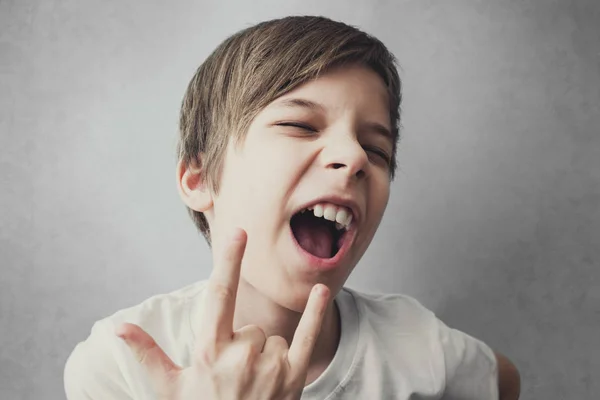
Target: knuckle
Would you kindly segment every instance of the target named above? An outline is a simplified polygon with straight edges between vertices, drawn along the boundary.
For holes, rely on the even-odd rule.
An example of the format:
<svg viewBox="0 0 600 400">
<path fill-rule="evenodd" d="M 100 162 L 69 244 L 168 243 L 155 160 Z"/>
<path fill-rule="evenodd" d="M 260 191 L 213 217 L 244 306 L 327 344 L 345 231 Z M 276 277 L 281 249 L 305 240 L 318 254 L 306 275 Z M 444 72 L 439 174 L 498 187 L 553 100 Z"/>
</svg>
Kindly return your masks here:
<svg viewBox="0 0 600 400">
<path fill-rule="evenodd" d="M 196 350 L 195 358 L 197 363 L 202 366 L 206 367 L 210 367 L 216 364 L 217 358 L 217 353 L 215 349 L 208 347 L 203 347 Z"/>
<path fill-rule="evenodd" d="M 233 289 L 229 287 L 226 285 L 218 283 L 214 283 L 211 285 L 211 289 L 215 296 L 219 301 L 226 301 L 234 297 Z"/>
<path fill-rule="evenodd" d="M 278 350 L 280 351 L 288 348 L 288 344 L 286 340 L 283 337 L 279 336 L 273 336 L 268 338 L 269 345 L 273 348 Z"/>
<path fill-rule="evenodd" d="M 316 339 L 316 336 L 312 334 L 307 334 L 309 335 L 304 336 L 301 342 L 301 346 L 305 349 L 310 349 L 313 345 Z"/>
<path fill-rule="evenodd" d="M 249 331 L 258 336 L 266 337 L 266 335 L 263 329 L 257 325 L 248 325 L 247 328 Z"/>
<path fill-rule="evenodd" d="M 149 347 L 143 348 L 139 348 L 134 351 L 137 361 L 142 365 L 151 365 L 154 360 L 155 356 L 160 350 L 157 345 L 153 340 Z"/>
<path fill-rule="evenodd" d="M 137 361 L 142 365 L 147 365 L 148 363 L 148 350 L 142 349 L 143 350 L 139 350 L 136 354 Z"/>
<path fill-rule="evenodd" d="M 265 361 L 265 362 L 263 366 L 263 372 L 268 376 L 272 376 L 274 377 L 280 375 L 283 369 L 283 367 L 282 360 L 276 357 L 272 357 Z"/>
<path fill-rule="evenodd" d="M 239 366 L 245 367 L 253 364 L 255 357 L 258 352 L 253 344 L 246 344 L 245 345 L 241 345 L 237 355 L 235 364 Z"/>
</svg>

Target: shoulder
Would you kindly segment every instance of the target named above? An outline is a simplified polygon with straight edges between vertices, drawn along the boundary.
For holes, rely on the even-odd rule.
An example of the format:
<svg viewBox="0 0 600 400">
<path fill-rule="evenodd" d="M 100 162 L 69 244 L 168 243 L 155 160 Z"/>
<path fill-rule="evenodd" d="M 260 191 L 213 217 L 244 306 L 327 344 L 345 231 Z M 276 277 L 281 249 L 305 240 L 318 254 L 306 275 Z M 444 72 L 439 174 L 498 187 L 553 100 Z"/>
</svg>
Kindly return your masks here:
<svg viewBox="0 0 600 400">
<path fill-rule="evenodd" d="M 177 329 L 178 330 L 186 330 L 190 324 L 189 317 L 190 305 L 192 301 L 200 296 L 206 284 L 206 281 L 200 281 L 172 292 L 153 296 L 134 306 L 120 310 L 103 320 L 108 324 L 115 326 L 125 322 L 137 324 L 150 334 Z"/>
<path fill-rule="evenodd" d="M 114 357 L 114 349 L 116 342 L 111 334 L 114 330 L 106 320 L 95 322 L 87 339 L 77 344 L 67 359 L 64 370 L 64 388 L 68 399 L 98 399 L 102 397 L 120 399 L 130 398 L 124 376 L 121 373 L 118 359 Z"/>
<path fill-rule="evenodd" d="M 396 358 L 401 358 L 411 364 L 410 373 L 416 373 L 413 369 L 427 368 L 433 382 L 443 393 L 451 398 L 472 399 L 497 399 L 497 360 L 494 352 L 486 343 L 457 329 L 448 326 L 430 310 L 415 298 L 402 294 L 380 294 L 366 293 L 344 288 L 356 301 L 362 324 L 366 324 L 377 339 L 377 344 L 385 347 L 386 352 Z"/>
<path fill-rule="evenodd" d="M 385 293 L 370 293 L 348 288 L 344 288 L 345 292 L 349 293 L 356 303 L 357 308 L 361 319 L 367 320 L 372 324 L 388 326 L 391 321 L 398 321 L 402 325 L 394 324 L 395 327 L 401 327 L 405 331 L 424 333 L 423 331 L 431 330 L 436 328 L 437 319 L 434 313 L 423 305 L 416 299 L 408 295 L 396 293 L 391 294 Z"/>
<path fill-rule="evenodd" d="M 445 374 L 445 393 L 452 398 L 459 398 L 467 400 L 474 399 L 498 399 L 498 368 L 496 354 L 485 342 L 462 331 L 448 326 L 439 320 L 437 332 L 440 352 L 442 357 Z"/>
<path fill-rule="evenodd" d="M 76 345 L 66 362 L 64 372 L 64 384 L 68 399 L 93 398 L 129 399 L 141 395 L 134 393 L 137 389 L 131 386 L 139 379 L 133 379 L 134 374 L 139 373 L 137 364 L 128 349 L 115 334 L 116 327 L 125 322 L 133 323 L 140 326 L 153 337 L 166 353 L 172 356 L 174 360 L 183 361 L 191 332 L 189 313 L 190 304 L 202 291 L 206 284 L 202 281 L 170 293 L 154 296 L 137 305 L 119 311 L 96 322 L 93 326 L 88 337 Z"/>
</svg>

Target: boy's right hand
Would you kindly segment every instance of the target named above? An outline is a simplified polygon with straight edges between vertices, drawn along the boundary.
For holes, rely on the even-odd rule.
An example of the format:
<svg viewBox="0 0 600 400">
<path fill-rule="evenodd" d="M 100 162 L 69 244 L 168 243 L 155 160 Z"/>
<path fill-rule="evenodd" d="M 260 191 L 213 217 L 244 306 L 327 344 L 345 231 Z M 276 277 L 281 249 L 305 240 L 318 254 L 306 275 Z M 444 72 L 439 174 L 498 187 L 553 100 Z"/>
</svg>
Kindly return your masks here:
<svg viewBox="0 0 600 400">
<path fill-rule="evenodd" d="M 263 331 L 255 326 L 246 326 L 233 332 L 233 320 L 242 259 L 247 239 L 244 230 L 238 230 L 223 253 L 216 257 L 217 262 L 209 279 L 202 307 L 201 327 L 196 343 L 191 366 L 184 369 L 176 365 L 146 332 L 136 325 L 124 324 L 118 328 L 117 333 L 127 344 L 148 373 L 154 385 L 159 398 L 172 400 L 213 399 L 290 399 L 300 399 L 305 383 L 308 368 L 316 340 L 319 335 L 323 318 L 329 295 L 328 287 L 315 284 L 289 349 L 285 339 L 278 336 L 266 337 Z"/>
</svg>

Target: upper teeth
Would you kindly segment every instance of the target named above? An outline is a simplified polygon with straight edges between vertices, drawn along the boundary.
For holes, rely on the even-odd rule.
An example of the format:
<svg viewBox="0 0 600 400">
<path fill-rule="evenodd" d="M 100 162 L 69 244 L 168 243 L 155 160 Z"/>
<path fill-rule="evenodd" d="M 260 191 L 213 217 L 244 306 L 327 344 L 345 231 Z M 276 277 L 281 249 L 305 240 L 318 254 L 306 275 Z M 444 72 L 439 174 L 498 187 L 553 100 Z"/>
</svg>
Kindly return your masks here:
<svg viewBox="0 0 600 400">
<path fill-rule="evenodd" d="M 343 229 L 347 230 L 351 223 L 353 217 L 352 213 L 349 209 L 345 207 L 339 206 L 329 203 L 322 203 L 309 207 L 308 210 L 312 210 L 316 217 L 323 217 L 327 220 L 331 221 L 336 222 L 336 227 L 339 231 Z M 301 211 L 305 212 L 306 210 Z"/>
</svg>

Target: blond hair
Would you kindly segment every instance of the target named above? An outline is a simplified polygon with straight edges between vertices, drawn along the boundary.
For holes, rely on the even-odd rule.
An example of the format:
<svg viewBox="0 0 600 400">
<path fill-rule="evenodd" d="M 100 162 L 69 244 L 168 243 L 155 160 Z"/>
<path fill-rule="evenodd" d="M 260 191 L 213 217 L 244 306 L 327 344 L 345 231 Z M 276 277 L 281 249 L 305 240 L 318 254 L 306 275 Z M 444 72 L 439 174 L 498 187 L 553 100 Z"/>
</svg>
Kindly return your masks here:
<svg viewBox="0 0 600 400">
<path fill-rule="evenodd" d="M 401 83 L 396 66 L 396 59 L 381 41 L 352 26 L 323 17 L 311 16 L 294 16 L 263 22 L 238 32 L 221 43 L 197 70 L 190 82 L 183 99 L 180 115 L 180 136 L 177 148 L 178 156 L 185 166 L 201 164 L 201 177 L 214 192 L 218 192 L 220 174 L 227 145 L 230 139 L 237 143 L 243 138 L 253 118 L 266 106 L 274 100 L 331 68 L 343 65 L 358 64 L 371 68 L 381 77 L 388 90 L 390 118 L 394 140 L 390 177 L 394 178 L 396 167 L 396 150 L 399 134 L 401 94 Z M 210 231 L 208 223 L 203 213 L 187 208 L 196 226 L 210 244 Z"/>
</svg>

